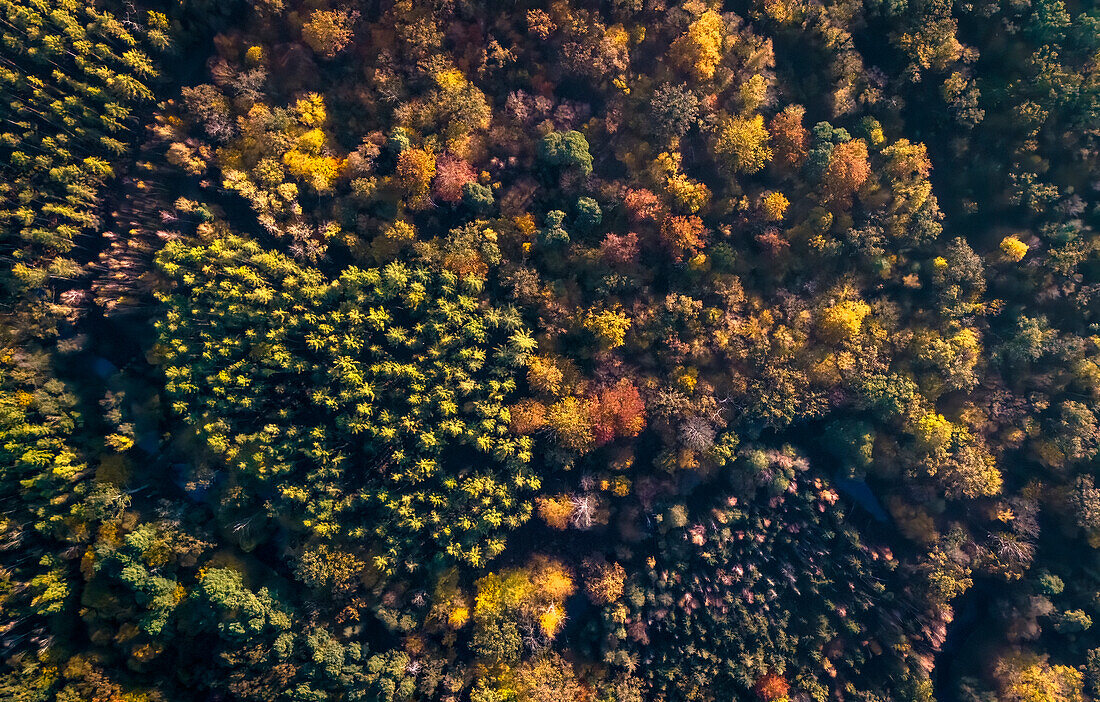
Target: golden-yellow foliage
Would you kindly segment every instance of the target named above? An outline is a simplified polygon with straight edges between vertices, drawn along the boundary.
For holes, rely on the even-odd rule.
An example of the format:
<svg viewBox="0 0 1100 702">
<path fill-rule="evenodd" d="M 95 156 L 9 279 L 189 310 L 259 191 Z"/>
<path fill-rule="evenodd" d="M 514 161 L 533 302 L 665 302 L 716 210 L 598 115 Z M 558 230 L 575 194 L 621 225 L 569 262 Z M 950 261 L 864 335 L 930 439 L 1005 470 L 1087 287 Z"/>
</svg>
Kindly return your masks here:
<svg viewBox="0 0 1100 702">
<path fill-rule="evenodd" d="M 434 76 L 437 86 L 442 90 L 446 92 L 458 92 L 466 88 L 468 83 L 465 77 L 461 71 L 453 68 L 437 72 Z"/>
<path fill-rule="evenodd" d="M 678 67 L 699 79 L 708 80 L 714 76 L 716 69 L 722 58 L 722 51 L 724 27 L 721 17 L 715 11 L 707 11 L 691 24 L 686 32 L 673 43 L 670 53 L 673 61 Z"/>
<path fill-rule="evenodd" d="M 591 311 L 584 317 L 583 327 L 594 335 L 601 343 L 603 347 L 609 349 L 624 345 L 625 335 L 631 326 L 631 319 L 619 310 L 601 310 L 599 311 Z"/>
<path fill-rule="evenodd" d="M 528 362 L 527 380 L 531 388 L 539 392 L 555 395 L 561 393 L 564 374 L 554 359 L 543 355 L 533 355 Z"/>
<path fill-rule="evenodd" d="M 319 192 L 329 191 L 340 173 L 341 162 L 337 159 L 329 156 L 319 156 L 293 149 L 283 154 L 283 162 L 289 172 L 293 175 L 309 182 L 313 188 Z"/>
<path fill-rule="evenodd" d="M 942 415 L 935 412 L 927 412 L 917 420 L 914 431 L 918 446 L 926 450 L 933 450 L 943 447 L 950 441 L 953 429 L 952 423 Z"/>
<path fill-rule="evenodd" d="M 963 497 L 971 499 L 1000 495 L 1003 488 L 1003 477 L 996 465 L 995 459 L 984 444 L 963 432 L 961 438 L 964 444 L 952 452 L 951 459 L 943 467 L 941 479 L 945 486 L 947 495 L 953 498 Z"/>
<path fill-rule="evenodd" d="M 697 212 L 706 205 L 710 198 L 710 192 L 706 185 L 698 181 L 693 180 L 682 173 L 676 173 L 667 179 L 665 189 L 679 208 L 684 211 L 693 214 Z"/>
<path fill-rule="evenodd" d="M 796 19 L 797 13 L 802 9 L 799 0 L 766 0 L 764 7 L 764 12 L 768 18 L 780 25 L 787 25 L 792 23 Z"/>
<path fill-rule="evenodd" d="M 783 218 L 790 203 L 788 199 L 780 192 L 771 192 L 762 198 L 761 203 L 761 208 L 766 218 L 770 221 L 779 221 Z"/>
<path fill-rule="evenodd" d="M 491 573 L 475 582 L 477 594 L 475 598 L 474 617 L 481 618 L 495 616 L 507 610 L 519 610 L 524 603 L 534 592 L 534 586 L 524 569 L 505 571 L 499 574 Z"/>
<path fill-rule="evenodd" d="M 322 125 L 327 118 L 327 113 L 323 97 L 316 93 L 309 93 L 303 98 L 297 101 L 294 108 L 296 118 L 302 124 L 308 127 L 318 127 Z"/>
<path fill-rule="evenodd" d="M 548 408 L 546 420 L 548 425 L 556 431 L 559 440 L 564 446 L 580 453 L 586 452 L 591 448 L 594 438 L 592 428 L 592 421 L 589 414 L 587 403 L 576 397 L 570 396 L 558 401 Z"/>
<path fill-rule="evenodd" d="M 740 86 L 739 93 L 744 112 L 753 112 L 761 106 L 767 98 L 767 93 L 768 85 L 766 80 L 761 74 L 755 74 Z"/>
<path fill-rule="evenodd" d="M 555 605 L 551 605 L 544 613 L 539 616 L 539 624 L 540 628 L 547 637 L 553 638 L 560 630 L 564 624 L 566 617 L 565 612 Z"/>
<path fill-rule="evenodd" d="M 720 127 L 714 149 L 732 171 L 744 173 L 755 173 L 762 169 L 772 157 L 772 152 L 768 144 L 769 134 L 760 115 L 756 115 L 750 118 L 734 118 L 726 120 Z"/>
<path fill-rule="evenodd" d="M 871 311 L 871 307 L 861 300 L 849 300 L 832 305 L 824 310 L 820 323 L 821 332 L 827 338 L 833 341 L 850 341 L 859 335 L 864 320 Z"/>
<path fill-rule="evenodd" d="M 1005 702 L 1083 702 L 1083 675 L 1078 669 L 1062 665 L 1050 665 L 1046 657 L 1022 652 L 1002 658 L 995 666 L 995 672 L 1003 687 L 999 699 Z"/>
<path fill-rule="evenodd" d="M 1029 246 L 1014 236 L 1006 236 L 1000 243 L 1000 248 L 1006 259 L 1010 261 L 1017 262 L 1021 261 L 1026 256 Z"/>
<path fill-rule="evenodd" d="M 302 30 L 303 39 L 314 51 L 323 56 L 331 58 L 341 51 L 350 43 L 352 36 L 352 25 L 355 18 L 355 13 L 340 11 L 314 10 L 309 17 L 309 21 L 304 24 Z"/>
<path fill-rule="evenodd" d="M 410 148 L 403 151 L 398 158 L 396 173 L 397 179 L 411 203 L 418 204 L 426 200 L 429 193 L 431 182 L 436 173 L 436 161 L 434 155 L 423 149 Z"/>
<path fill-rule="evenodd" d="M 324 145 L 325 141 L 325 134 L 320 128 L 313 128 L 300 135 L 297 140 L 297 149 L 308 154 L 319 154 Z"/>
<path fill-rule="evenodd" d="M 535 557 L 530 566 L 534 571 L 533 576 L 534 584 L 541 597 L 554 601 L 563 601 L 573 594 L 576 588 L 572 575 L 566 567 L 559 561 L 551 559 Z"/>
<path fill-rule="evenodd" d="M 542 497 L 537 498 L 537 508 L 539 516 L 551 527 L 558 530 L 564 530 L 568 528 L 575 512 L 575 508 L 570 498 L 566 495 Z"/>
<path fill-rule="evenodd" d="M 476 592 L 473 616 L 475 620 L 486 621 L 501 615 L 526 618 L 539 626 L 547 637 L 552 637 L 559 632 L 566 618 L 564 603 L 575 591 L 576 587 L 572 575 L 561 561 L 543 556 L 535 556 L 523 567 L 486 575 L 475 583 Z"/>
<path fill-rule="evenodd" d="M 463 605 L 460 605 L 451 610 L 448 616 L 448 624 L 455 629 L 460 628 L 468 622 L 470 617 L 470 611 L 468 607 Z"/>
<path fill-rule="evenodd" d="M 381 263 L 390 261 L 404 248 L 416 240 L 416 230 L 414 225 L 403 220 L 398 220 L 371 241 L 371 252 L 376 261 Z"/>
</svg>

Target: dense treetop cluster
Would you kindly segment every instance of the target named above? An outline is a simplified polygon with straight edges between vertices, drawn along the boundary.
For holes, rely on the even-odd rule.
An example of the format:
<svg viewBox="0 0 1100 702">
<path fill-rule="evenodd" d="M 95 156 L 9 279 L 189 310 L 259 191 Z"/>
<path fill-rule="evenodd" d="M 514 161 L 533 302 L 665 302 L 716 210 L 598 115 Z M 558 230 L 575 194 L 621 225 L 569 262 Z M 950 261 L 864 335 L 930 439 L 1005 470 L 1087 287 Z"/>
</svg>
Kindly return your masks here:
<svg viewBox="0 0 1100 702">
<path fill-rule="evenodd" d="M 1059 0 L 378 0 L 0 0 L 0 698 L 31 702 L 728 702 L 1087 702 L 1100 696 L 1100 363 L 1100 8 Z"/>
</svg>

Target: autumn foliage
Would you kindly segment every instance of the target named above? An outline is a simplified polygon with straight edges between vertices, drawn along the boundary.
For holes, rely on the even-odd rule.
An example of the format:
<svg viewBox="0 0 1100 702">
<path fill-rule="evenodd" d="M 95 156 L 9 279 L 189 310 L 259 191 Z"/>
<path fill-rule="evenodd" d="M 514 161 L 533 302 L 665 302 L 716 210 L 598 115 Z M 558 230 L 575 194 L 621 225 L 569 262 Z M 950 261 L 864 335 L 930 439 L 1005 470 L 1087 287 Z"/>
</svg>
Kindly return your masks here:
<svg viewBox="0 0 1100 702">
<path fill-rule="evenodd" d="M 629 379 L 623 378 L 613 385 L 600 390 L 589 402 L 589 411 L 592 422 L 593 435 L 597 444 L 607 443 L 618 437 L 628 438 L 637 436 L 645 426 L 645 406 L 639 391 Z"/>
<path fill-rule="evenodd" d="M 757 679 L 753 686 L 753 690 L 757 697 L 764 702 L 774 702 L 784 699 L 788 696 L 790 688 L 788 683 L 782 676 L 775 674 L 767 674 Z"/>
<path fill-rule="evenodd" d="M 822 182 L 822 189 L 827 200 L 844 202 L 853 195 L 867 179 L 871 172 L 866 143 L 862 140 L 853 140 L 836 145 L 831 152 Z"/>
<path fill-rule="evenodd" d="M 1100 155 L 1100 14 L 1092 1 L 857 2 L 669 0 L 427 1 L 0 0 L 0 698 L 41 702 L 415 702 L 883 702 L 1096 702 L 1100 697 Z"/>
</svg>

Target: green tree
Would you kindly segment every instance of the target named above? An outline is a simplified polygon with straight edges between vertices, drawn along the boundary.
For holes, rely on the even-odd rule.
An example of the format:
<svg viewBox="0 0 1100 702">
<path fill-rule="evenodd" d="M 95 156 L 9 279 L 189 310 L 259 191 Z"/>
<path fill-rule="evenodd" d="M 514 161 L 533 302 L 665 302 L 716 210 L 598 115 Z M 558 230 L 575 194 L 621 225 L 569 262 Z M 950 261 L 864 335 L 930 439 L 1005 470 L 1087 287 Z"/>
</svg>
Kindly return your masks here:
<svg viewBox="0 0 1100 702">
<path fill-rule="evenodd" d="M 206 242 L 172 241 L 159 256 L 159 266 L 175 283 L 175 290 L 162 294 L 166 317 L 158 326 L 168 388 L 175 409 L 242 480 L 277 496 L 270 504 L 274 514 L 299 521 L 300 527 L 323 538 L 376 539 L 375 566 L 387 571 L 433 554 L 477 564 L 503 550 L 505 532 L 526 520 L 532 509 L 524 495 L 540 484 L 530 467 L 531 439 L 510 434 L 506 404 L 515 387 L 514 375 L 536 346 L 514 311 L 491 307 L 482 295 L 484 280 L 393 263 L 380 270 L 347 269 L 335 280 L 233 235 L 223 235 Z M 376 466 L 364 474 L 355 466 Z"/>
<path fill-rule="evenodd" d="M 584 135 L 576 131 L 552 132 L 546 135 L 539 143 L 538 152 L 540 160 L 551 166 L 558 167 L 576 167 L 582 175 L 588 176 L 593 171 L 593 159 L 589 151 L 589 145 Z"/>
</svg>

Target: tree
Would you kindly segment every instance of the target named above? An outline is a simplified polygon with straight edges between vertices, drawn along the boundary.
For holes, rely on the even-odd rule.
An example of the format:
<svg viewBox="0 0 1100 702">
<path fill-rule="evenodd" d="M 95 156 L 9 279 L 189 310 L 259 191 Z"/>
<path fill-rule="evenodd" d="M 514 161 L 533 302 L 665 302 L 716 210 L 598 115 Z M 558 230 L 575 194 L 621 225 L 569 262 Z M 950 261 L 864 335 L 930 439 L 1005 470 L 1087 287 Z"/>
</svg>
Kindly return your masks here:
<svg viewBox="0 0 1100 702">
<path fill-rule="evenodd" d="M 663 183 L 665 191 L 671 198 L 676 210 L 693 214 L 699 211 L 709 201 L 710 193 L 708 189 L 703 183 L 693 180 L 684 174 L 681 169 L 682 155 L 678 152 L 662 152 L 655 160 L 650 169 L 651 177 L 659 183 Z"/>
<path fill-rule="evenodd" d="M 188 613 L 179 623 L 181 633 L 207 636 L 208 646 L 202 650 L 181 649 L 179 663 L 186 666 L 196 687 L 231 693 L 239 699 L 256 700 L 276 697 L 298 672 L 294 665 L 270 663 L 293 655 L 295 623 L 294 614 L 265 587 L 255 591 L 246 586 L 240 572 L 231 568 L 210 568 L 205 571 L 183 605 Z"/>
<path fill-rule="evenodd" d="M 710 200 L 710 190 L 702 183 L 691 179 L 679 172 L 675 172 L 666 179 L 665 190 L 671 197 L 678 211 L 685 212 L 692 214 L 699 212 Z"/>
<path fill-rule="evenodd" d="M 734 493 L 709 497 L 707 506 L 695 511 L 677 504 L 663 515 L 661 535 L 646 569 L 629 576 L 622 600 L 626 613 L 605 606 L 604 624 L 609 636 L 608 654 L 623 648 L 639 656 L 639 670 L 655 693 L 686 700 L 719 688 L 744 696 L 755 688 L 762 699 L 780 699 L 790 677 L 801 690 L 812 684 L 825 696 L 832 689 L 896 699 L 907 686 L 919 686 L 924 676 L 913 667 L 927 644 L 920 624 L 902 617 L 904 601 L 884 602 L 878 593 L 906 575 L 895 570 L 893 558 L 866 546 L 845 522 L 838 493 L 794 451 L 747 448 L 736 458 L 740 476 Z M 831 643 L 851 637 L 867 640 L 879 653 L 873 669 L 860 664 L 869 653 L 848 651 L 841 655 L 829 653 Z M 773 672 L 783 668 L 784 678 Z"/>
<path fill-rule="evenodd" d="M 766 702 L 775 702 L 787 698 L 789 691 L 789 686 L 786 680 L 782 676 L 774 674 L 767 674 L 759 678 L 753 686 L 753 690 L 758 698 Z"/>
<path fill-rule="evenodd" d="M 589 152 L 589 144 L 582 133 L 570 130 L 565 132 L 551 132 L 544 137 L 539 144 L 538 154 L 541 160 L 551 166 L 558 167 L 575 167 L 584 176 L 591 174 L 593 167 L 593 159 Z"/>
<path fill-rule="evenodd" d="M 442 202 L 459 203 L 463 198 L 465 186 L 477 183 L 477 175 L 472 167 L 468 162 L 449 154 L 444 154 L 436 161 L 436 173 L 432 186 L 432 195 Z"/>
<path fill-rule="evenodd" d="M 565 213 L 559 210 L 552 210 L 546 214 L 545 221 L 543 228 L 539 230 L 539 242 L 542 246 L 551 247 L 560 247 L 569 243 L 570 237 L 568 233 L 562 226 L 565 218 Z"/>
<path fill-rule="evenodd" d="M 1050 664 L 1045 655 L 1039 656 L 1029 652 L 1017 651 L 1003 657 L 996 662 L 995 673 L 1001 688 L 1001 699 L 1013 702 L 1083 702 L 1083 680 L 1080 671 L 1067 666 Z"/>
<path fill-rule="evenodd" d="M 768 144 L 769 134 L 760 115 L 749 118 L 737 117 L 725 120 L 719 128 L 714 147 L 716 153 L 727 167 L 737 173 L 754 173 L 762 169 L 772 157 L 772 151 Z"/>
<path fill-rule="evenodd" d="M 1028 251 L 1029 247 L 1014 236 L 1006 236 L 1001 241 L 999 247 L 1006 259 L 1012 262 L 1019 262 L 1025 257 Z"/>
<path fill-rule="evenodd" d="M 445 136 L 453 143 L 459 143 L 471 133 L 488 128 L 491 117 L 491 111 L 484 94 L 468 80 L 464 73 L 454 68 L 435 72 L 434 77 L 437 89 L 428 96 L 428 105 L 436 121 L 442 125 Z"/>
<path fill-rule="evenodd" d="M 6 501 L 7 517 L 0 525 L 0 543 L 22 554 L 17 559 L 4 561 L 1 623 L 13 629 L 20 628 L 38 640 L 51 641 L 50 621 L 57 623 L 79 603 L 74 581 L 77 564 L 60 554 L 79 546 L 88 527 L 89 517 L 80 500 L 91 489 L 87 467 L 71 441 L 82 420 L 75 411 L 76 397 L 63 383 L 47 375 L 49 356 L 8 349 L 0 353 L 0 487 L 12 498 Z M 18 652 L 26 647 L 16 640 L 14 650 Z"/>
<path fill-rule="evenodd" d="M 712 10 L 708 10 L 690 25 L 687 31 L 672 44 L 669 54 L 674 65 L 699 80 L 711 80 L 722 58 L 722 51 L 725 29 L 720 15 Z"/>
<path fill-rule="evenodd" d="M 553 395 L 559 395 L 566 389 L 563 385 L 565 378 L 563 368 L 566 364 L 560 359 L 551 356 L 533 355 L 528 362 L 527 382 L 537 392 Z"/>
<path fill-rule="evenodd" d="M 802 123 L 805 110 L 801 105 L 789 105 L 773 117 L 768 127 L 776 162 L 787 167 L 796 168 L 801 166 L 806 156 L 809 139 L 809 134 Z"/>
<path fill-rule="evenodd" d="M 404 194 L 413 207 L 422 208 L 426 205 L 432 180 L 436 174 L 436 161 L 434 155 L 423 149 L 410 148 L 401 152 L 398 158 L 396 170 L 396 176 Z"/>
<path fill-rule="evenodd" d="M 582 197 L 578 199 L 576 206 L 576 226 L 582 231 L 589 231 L 598 226 L 602 221 L 602 211 L 597 203 L 594 199 L 587 197 Z"/>
<path fill-rule="evenodd" d="M 658 87 L 654 92 L 650 104 L 654 119 L 656 134 L 663 139 L 677 139 L 687 133 L 696 123 L 699 110 L 698 98 L 686 87 L 669 83 L 665 83 Z"/>
<path fill-rule="evenodd" d="M 133 14 L 145 27 L 133 22 L 126 26 L 110 12 L 73 0 L 46 3 L 28 0 L 0 2 L 5 67 L 0 76 L 5 98 L 0 105 L 0 115 L 7 126 L 0 130 L 0 151 L 3 155 L 4 186 L 0 189 L 0 218 L 4 223 L 0 242 L 6 262 L 0 273 L 0 285 L 12 294 L 12 306 L 23 296 L 32 299 L 58 296 L 55 287 L 81 269 L 68 255 L 78 236 L 101 231 L 100 193 L 132 151 L 136 110 L 154 99 L 150 86 L 158 75 L 153 60 L 152 32 L 165 49 L 167 20 L 161 13 Z M 37 305 L 39 320 L 26 316 L 11 329 L 23 328 L 23 334 L 43 331 L 66 312 L 65 304 Z"/>
<path fill-rule="evenodd" d="M 825 309 L 822 315 L 820 325 L 823 335 L 828 339 L 836 342 L 845 341 L 853 341 L 859 334 L 864 320 L 871 312 L 871 307 L 861 300 L 850 300 L 837 303 Z"/>
<path fill-rule="evenodd" d="M 1100 491 L 1095 487 L 1094 478 L 1090 475 L 1080 475 L 1076 480 L 1070 502 L 1074 512 L 1074 522 L 1091 536 L 1100 534 Z"/>
<path fill-rule="evenodd" d="M 621 346 L 625 343 L 625 335 L 632 325 L 629 317 L 621 311 L 612 309 L 590 311 L 584 316 L 582 326 L 594 336 L 603 348 L 611 349 Z"/>
<path fill-rule="evenodd" d="M 760 207 L 768 221 L 781 221 L 790 203 L 782 193 L 778 192 L 770 192 L 760 199 Z"/>
<path fill-rule="evenodd" d="M 862 140 L 852 140 L 835 145 L 831 150 L 822 179 L 822 190 L 827 201 L 845 204 L 870 176 L 870 168 L 866 143 Z"/>
<path fill-rule="evenodd" d="M 359 13 L 345 10 L 314 10 L 309 16 L 309 21 L 302 26 L 302 36 L 304 41 L 317 53 L 327 58 L 333 58 L 344 50 L 352 40 L 353 33 L 352 26 L 357 18 Z"/>
<path fill-rule="evenodd" d="M 476 182 L 467 182 L 462 187 L 462 200 L 465 205 L 475 212 L 481 214 L 487 214 L 492 211 L 495 201 L 493 194 L 491 189 Z"/>
<path fill-rule="evenodd" d="M 842 462 L 845 470 L 858 479 L 872 463 L 875 434 L 871 425 L 865 422 L 850 420 L 837 420 L 827 426 L 823 438 L 826 449 Z"/>
<path fill-rule="evenodd" d="M 561 531 L 569 527 L 574 517 L 576 510 L 572 499 L 567 494 L 557 496 L 546 496 L 538 498 L 537 503 L 538 514 L 551 528 Z"/>
<path fill-rule="evenodd" d="M 624 235 L 608 233 L 601 242 L 599 250 L 601 258 L 605 261 L 612 264 L 624 265 L 636 263 L 639 253 L 639 240 L 637 234 L 632 231 Z"/>
<path fill-rule="evenodd" d="M 618 563 L 590 559 L 585 561 L 585 575 L 584 580 L 586 592 L 594 604 L 605 605 L 617 601 L 623 594 L 626 575 L 626 570 Z"/>
<path fill-rule="evenodd" d="M 510 428 L 518 435 L 530 435 L 545 426 L 547 409 L 544 404 L 535 400 L 523 400 L 510 408 Z"/>
<path fill-rule="evenodd" d="M 565 601 L 576 590 L 572 574 L 564 564 L 553 559 L 537 555 L 531 558 L 525 567 L 492 572 L 477 580 L 475 602 L 472 618 L 474 623 L 474 647 L 486 665 L 498 665 L 516 662 L 521 651 L 520 630 L 544 643 L 553 640 L 561 630 L 565 620 Z"/>
<path fill-rule="evenodd" d="M 517 671 L 517 687 L 523 699 L 533 702 L 553 702 L 570 699 L 584 699 L 588 692 L 575 674 L 572 665 L 555 653 L 549 653 L 538 657 L 535 661 L 522 664 Z"/>
<path fill-rule="evenodd" d="M 658 197 L 651 191 L 644 189 L 629 189 L 625 194 L 623 200 L 632 222 L 638 222 L 647 220 L 656 221 L 662 218 L 663 208 Z"/>
<path fill-rule="evenodd" d="M 351 553 L 336 550 L 324 543 L 314 548 L 307 550 L 298 561 L 295 571 L 296 578 L 308 587 L 313 589 L 337 592 L 352 588 L 353 580 L 366 569 L 366 564 Z"/>
<path fill-rule="evenodd" d="M 526 14 L 526 19 L 528 31 L 542 41 L 546 41 L 557 27 L 548 14 L 542 10 L 534 9 L 536 10 L 529 10 Z"/>
<path fill-rule="evenodd" d="M 549 428 L 553 429 L 559 442 L 566 448 L 579 454 L 585 453 L 591 449 L 594 439 L 590 415 L 587 409 L 587 402 L 573 396 L 568 396 L 556 402 L 547 409 L 546 423 Z"/>
<path fill-rule="evenodd" d="M 661 229 L 661 237 L 664 244 L 672 253 L 676 261 L 682 261 L 695 255 L 705 246 L 709 232 L 701 219 L 696 216 L 673 216 L 665 219 Z"/>
<path fill-rule="evenodd" d="M 479 563 L 504 549 L 503 532 L 527 520 L 533 507 L 519 495 L 539 485 L 529 468 L 531 440 L 508 432 L 507 401 L 515 386 L 515 372 L 537 346 L 513 313 L 493 308 L 481 297 L 481 280 L 392 263 L 382 270 L 347 269 L 335 280 L 233 235 L 224 234 L 206 242 L 173 241 L 160 254 L 159 265 L 177 287 L 161 296 L 167 315 L 159 326 L 169 393 L 176 409 L 242 482 L 278 495 L 267 507 L 294 520 L 302 531 L 325 538 L 375 539 L 379 549 L 374 565 L 383 571 L 430 556 Z M 364 479 L 349 481 L 342 477 L 350 460 L 383 467 Z"/>
<path fill-rule="evenodd" d="M 590 413 L 592 417 L 594 439 L 597 444 L 605 444 L 617 437 L 636 437 L 645 426 L 645 406 L 640 394 L 632 382 L 623 377 L 614 385 L 601 390 L 590 401 Z"/>
<path fill-rule="evenodd" d="M 1096 688 L 1094 553 L 1100 545 L 1100 494 L 1093 476 L 1100 447 L 1100 248 L 1097 243 L 1100 12 L 1081 2 L 741 2 L 641 0 L 507 3 L 397 0 L 379 3 L 187 0 L 148 14 L 132 1 L 0 0 L 0 657 L 0 700 L 130 702 L 195 699 L 287 702 L 762 700 L 930 701 L 952 610 L 977 582 L 984 602 L 970 643 L 989 657 L 955 657 L 950 677 L 966 700 L 1077 699 Z M 785 435 L 815 446 L 823 465 L 771 442 Z M 156 75 L 172 40 L 178 70 Z M 824 110 L 837 122 L 803 123 Z"/>
<path fill-rule="evenodd" d="M 1057 463 L 1087 460 L 1095 456 L 1100 448 L 1100 428 L 1094 414 L 1085 404 L 1072 400 L 1061 402 L 1058 419 L 1053 424 L 1051 434 L 1052 441 L 1057 450 Z"/>
</svg>

